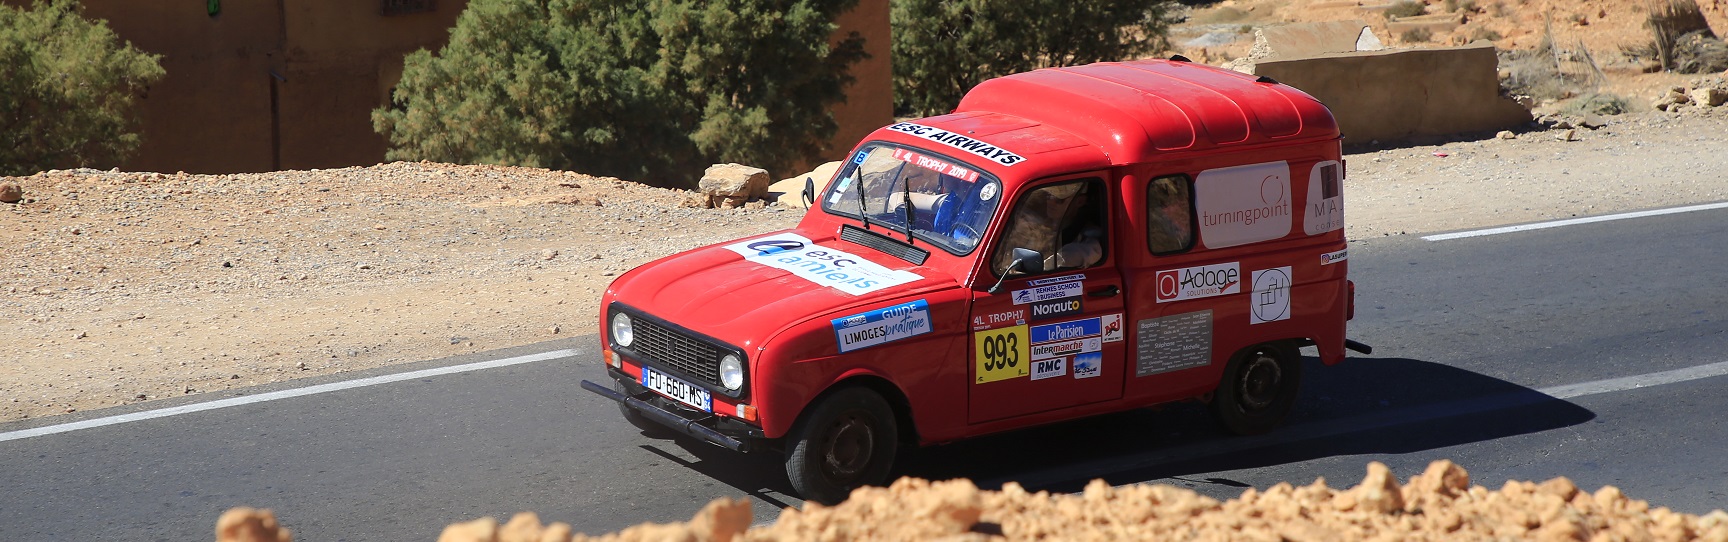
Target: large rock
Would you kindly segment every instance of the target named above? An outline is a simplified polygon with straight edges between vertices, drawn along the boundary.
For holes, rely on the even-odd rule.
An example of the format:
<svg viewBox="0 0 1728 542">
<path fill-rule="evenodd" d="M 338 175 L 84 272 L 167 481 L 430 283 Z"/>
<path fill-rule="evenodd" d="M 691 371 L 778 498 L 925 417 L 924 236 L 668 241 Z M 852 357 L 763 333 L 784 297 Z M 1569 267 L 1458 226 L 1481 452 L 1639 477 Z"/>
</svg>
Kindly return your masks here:
<svg viewBox="0 0 1728 542">
<path fill-rule="evenodd" d="M 1699 105 L 1714 107 L 1720 106 L 1728 101 L 1728 92 L 1721 89 L 1707 87 L 1694 89 L 1690 92 L 1689 97 L 1691 101 Z M 0 194 L 0 200 L 3 200 L 3 194 Z"/>
<path fill-rule="evenodd" d="M 16 203 L 22 200 L 23 196 L 23 192 L 21 186 L 15 183 L 10 182 L 0 183 L 0 202 L 7 203 Z"/>
<path fill-rule="evenodd" d="M 802 196 L 805 178 L 809 178 L 814 182 L 816 194 L 820 194 L 834 175 L 841 165 L 841 161 L 833 161 L 818 166 L 812 171 L 775 182 L 768 189 L 768 196 L 782 206 L 793 208 L 807 208 Z"/>
<path fill-rule="evenodd" d="M 768 173 L 765 169 L 733 163 L 710 165 L 699 182 L 699 190 L 706 200 L 705 207 L 711 208 L 724 206 L 730 208 L 742 207 L 745 202 L 766 196 L 770 181 Z"/>
</svg>

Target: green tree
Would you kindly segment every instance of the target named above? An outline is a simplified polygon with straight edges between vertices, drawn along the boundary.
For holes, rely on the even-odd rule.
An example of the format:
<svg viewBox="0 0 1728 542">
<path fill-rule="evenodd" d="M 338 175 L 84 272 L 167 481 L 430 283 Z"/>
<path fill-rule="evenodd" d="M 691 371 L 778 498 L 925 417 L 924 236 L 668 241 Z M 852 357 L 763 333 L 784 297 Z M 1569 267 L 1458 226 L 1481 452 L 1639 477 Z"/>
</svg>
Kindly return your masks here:
<svg viewBox="0 0 1728 542">
<path fill-rule="evenodd" d="M 102 21 L 86 21 L 76 0 L 54 0 L 45 4 L 38 0 L 28 9 L 0 6 L 0 174 L 23 175 L 42 170 L 118 163 L 136 151 L 141 137 L 129 130 L 136 124 L 135 99 L 165 73 L 158 62 L 159 56 L 145 53 L 120 40 Z"/>
<path fill-rule="evenodd" d="M 816 155 L 837 127 L 828 108 L 843 100 L 850 65 L 865 57 L 857 34 L 831 46 L 835 17 L 853 6 L 856 0 L 473 0 L 458 20 L 448 44 L 436 54 L 423 50 L 409 55 L 391 106 L 373 111 L 374 128 L 390 140 L 389 159 L 504 164 L 570 169 L 667 185 L 690 185 L 702 169 L 714 162 L 739 162 L 782 171 L 798 160 Z"/>
<path fill-rule="evenodd" d="M 894 35 L 892 47 L 896 109 L 898 113 L 922 116 L 950 112 L 969 89 L 986 79 L 1040 68 L 1129 59 L 1170 48 L 1167 38 L 1173 3 L 1166 0 L 894 0 L 891 13 Z"/>
</svg>

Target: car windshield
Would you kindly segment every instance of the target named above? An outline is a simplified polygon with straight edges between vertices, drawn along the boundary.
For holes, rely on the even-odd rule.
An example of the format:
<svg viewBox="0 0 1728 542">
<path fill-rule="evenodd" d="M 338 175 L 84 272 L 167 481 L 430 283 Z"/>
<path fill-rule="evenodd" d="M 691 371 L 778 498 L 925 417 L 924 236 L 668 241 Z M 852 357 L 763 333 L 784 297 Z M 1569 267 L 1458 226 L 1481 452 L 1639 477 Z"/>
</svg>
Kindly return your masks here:
<svg viewBox="0 0 1728 542">
<path fill-rule="evenodd" d="M 906 233 L 908 220 L 905 203 L 911 202 L 911 233 L 916 237 L 957 255 L 969 253 L 977 246 L 996 209 L 1001 187 L 997 180 L 965 163 L 919 149 L 872 142 L 858 151 L 828 188 L 823 201 L 823 209 L 832 214 L 868 219 L 870 226 L 883 226 Z"/>
</svg>

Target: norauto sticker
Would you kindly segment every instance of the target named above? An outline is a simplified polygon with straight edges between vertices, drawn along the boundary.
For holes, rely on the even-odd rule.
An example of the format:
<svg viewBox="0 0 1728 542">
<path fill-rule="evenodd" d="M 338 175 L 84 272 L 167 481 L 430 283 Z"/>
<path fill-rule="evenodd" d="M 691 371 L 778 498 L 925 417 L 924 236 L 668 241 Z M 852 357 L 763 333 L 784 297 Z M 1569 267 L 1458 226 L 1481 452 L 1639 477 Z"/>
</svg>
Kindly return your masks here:
<svg viewBox="0 0 1728 542">
<path fill-rule="evenodd" d="M 791 233 L 782 233 L 731 244 L 723 247 L 743 256 L 745 260 L 787 271 L 810 282 L 854 295 L 871 292 L 921 279 L 920 275 L 907 271 L 889 269 L 861 257 L 842 251 L 817 245 L 806 237 Z"/>
<path fill-rule="evenodd" d="M 1079 314 L 1083 312 L 1083 304 L 1080 297 L 1073 297 L 1029 304 L 1032 320 L 1046 320 Z"/>
<path fill-rule="evenodd" d="M 927 302 L 921 299 L 913 302 L 888 307 L 832 320 L 831 324 L 835 333 L 839 351 L 843 353 L 899 340 L 931 332 L 932 326 Z"/>
<path fill-rule="evenodd" d="M 947 145 L 987 159 L 1003 166 L 1012 166 L 1026 159 L 1012 152 L 973 138 L 928 126 L 907 122 L 902 122 L 888 126 L 887 129 L 915 136 Z"/>
<path fill-rule="evenodd" d="M 1227 263 L 1160 271 L 1156 272 L 1156 301 L 1159 303 L 1232 294 L 1240 292 L 1241 280 L 1238 262 Z"/>
<path fill-rule="evenodd" d="M 1347 249 L 1329 253 L 1324 253 L 1320 255 L 1321 265 L 1329 265 L 1347 260 Z"/>
<path fill-rule="evenodd" d="M 1012 300 L 1014 305 L 1021 305 L 1070 297 L 1077 297 L 1081 295 L 1084 285 L 1080 282 L 1066 282 L 1057 284 L 1012 291 Z"/>
<path fill-rule="evenodd" d="M 972 322 L 974 331 L 981 331 L 991 329 L 1005 325 L 1020 325 L 1026 323 L 1027 309 L 1022 308 L 998 313 L 974 316 Z"/>
<path fill-rule="evenodd" d="M 960 165 L 951 163 L 912 151 L 896 148 L 891 152 L 894 158 L 943 174 L 971 182 L 977 182 L 979 174 Z"/>
</svg>

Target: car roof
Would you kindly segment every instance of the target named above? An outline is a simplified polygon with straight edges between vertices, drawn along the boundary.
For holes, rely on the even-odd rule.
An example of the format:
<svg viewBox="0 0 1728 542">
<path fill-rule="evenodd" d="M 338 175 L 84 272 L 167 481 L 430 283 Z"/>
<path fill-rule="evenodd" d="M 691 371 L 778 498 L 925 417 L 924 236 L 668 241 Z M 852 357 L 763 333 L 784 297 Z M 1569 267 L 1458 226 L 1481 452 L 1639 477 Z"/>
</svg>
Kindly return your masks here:
<svg viewBox="0 0 1728 542">
<path fill-rule="evenodd" d="M 1104 152 L 1108 163 L 1115 165 L 1149 161 L 1155 153 L 1194 151 L 1233 146 L 1251 146 L 1279 141 L 1336 139 L 1341 135 L 1330 111 L 1311 95 L 1269 79 L 1179 60 L 1140 60 L 1043 69 L 987 80 L 970 91 L 952 114 L 919 121 L 946 127 L 957 123 L 994 125 L 989 141 L 1026 155 L 1091 145 Z"/>
</svg>

